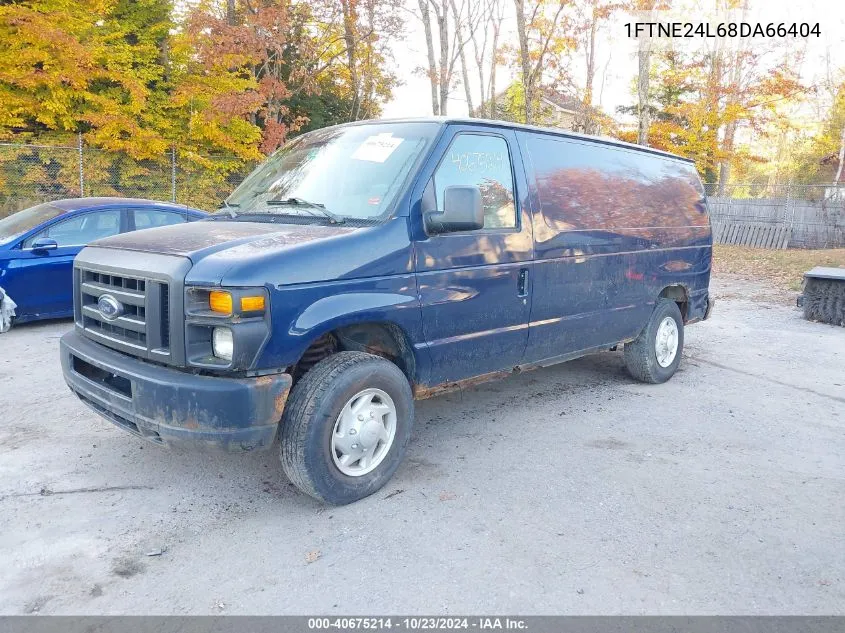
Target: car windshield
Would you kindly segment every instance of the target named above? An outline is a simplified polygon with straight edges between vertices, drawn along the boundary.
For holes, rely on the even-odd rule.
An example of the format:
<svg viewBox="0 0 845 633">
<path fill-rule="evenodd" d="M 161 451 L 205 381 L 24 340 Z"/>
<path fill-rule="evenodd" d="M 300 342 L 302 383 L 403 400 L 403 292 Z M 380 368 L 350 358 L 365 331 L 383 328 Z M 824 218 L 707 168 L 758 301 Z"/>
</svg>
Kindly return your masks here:
<svg viewBox="0 0 845 633">
<path fill-rule="evenodd" d="M 54 218 L 64 213 L 62 209 L 55 207 L 48 203 L 44 203 L 18 212 L 0 220 L 0 243 L 6 242 L 25 233 L 41 224 Z"/>
<path fill-rule="evenodd" d="M 313 131 L 293 140 L 275 152 L 242 183 L 227 199 L 220 213 L 245 214 L 294 214 L 334 221 L 350 219 L 377 221 L 385 218 L 390 213 L 393 202 L 413 166 L 438 130 L 438 123 L 377 123 Z"/>
</svg>

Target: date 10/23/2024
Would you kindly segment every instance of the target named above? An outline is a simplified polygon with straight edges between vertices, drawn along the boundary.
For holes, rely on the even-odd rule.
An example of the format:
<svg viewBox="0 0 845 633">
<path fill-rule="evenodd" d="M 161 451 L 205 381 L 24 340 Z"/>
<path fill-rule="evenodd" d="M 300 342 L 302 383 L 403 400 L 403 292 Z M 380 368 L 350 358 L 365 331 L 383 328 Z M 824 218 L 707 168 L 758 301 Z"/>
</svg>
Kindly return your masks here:
<svg viewBox="0 0 845 633">
<path fill-rule="evenodd" d="M 526 621 L 522 618 L 500 617 L 459 617 L 416 616 L 416 617 L 316 617 L 308 618 L 307 626 L 309 630 L 371 630 L 375 629 L 422 630 L 440 631 L 445 630 L 524 630 L 528 627 Z"/>
</svg>

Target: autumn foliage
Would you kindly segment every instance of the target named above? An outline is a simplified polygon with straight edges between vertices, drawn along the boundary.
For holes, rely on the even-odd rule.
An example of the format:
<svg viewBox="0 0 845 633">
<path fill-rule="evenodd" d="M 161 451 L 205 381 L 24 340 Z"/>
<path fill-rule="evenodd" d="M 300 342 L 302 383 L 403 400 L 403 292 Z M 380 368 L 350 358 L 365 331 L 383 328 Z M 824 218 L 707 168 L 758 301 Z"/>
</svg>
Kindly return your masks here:
<svg viewBox="0 0 845 633">
<path fill-rule="evenodd" d="M 177 151 L 184 169 L 193 168 L 207 180 L 221 183 L 280 146 L 291 133 L 339 122 L 377 116 L 397 80 L 389 66 L 388 42 L 402 30 L 396 3 L 371 0 L 202 0 L 188 3 L 166 0 L 34 0 L 27 2 L 0 3 L 0 141 L 76 145 L 80 134 L 86 147 L 106 149 L 103 175 L 115 182 L 127 174 L 138 178 L 170 160 L 170 151 Z M 19 158 L 7 152 L 0 155 L 0 172 L 4 162 Z M 60 169 L 52 158 L 43 169 Z M 5 170 L 7 192 L 11 171 Z"/>
</svg>

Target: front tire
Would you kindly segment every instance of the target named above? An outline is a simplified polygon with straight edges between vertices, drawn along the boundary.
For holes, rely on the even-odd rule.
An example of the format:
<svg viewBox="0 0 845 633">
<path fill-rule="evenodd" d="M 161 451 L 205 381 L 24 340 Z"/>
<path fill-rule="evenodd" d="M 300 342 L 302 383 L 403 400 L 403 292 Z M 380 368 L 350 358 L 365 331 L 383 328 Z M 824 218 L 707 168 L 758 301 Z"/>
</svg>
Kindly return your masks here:
<svg viewBox="0 0 845 633">
<path fill-rule="evenodd" d="M 684 340 L 684 330 L 683 319 L 677 303 L 668 299 L 659 299 L 646 326 L 634 342 L 625 343 L 624 352 L 625 364 L 631 376 L 643 382 L 655 384 L 666 382 L 676 372 L 682 355 Z"/>
<path fill-rule="evenodd" d="M 329 357 L 316 365 L 294 386 L 283 416 L 281 431 L 281 460 L 284 471 L 294 485 L 303 492 L 322 501 L 336 505 L 348 504 L 375 493 L 392 477 L 404 457 L 411 432 L 414 412 L 413 399 L 409 382 L 398 367 L 385 359 L 366 353 L 344 351 Z"/>
</svg>

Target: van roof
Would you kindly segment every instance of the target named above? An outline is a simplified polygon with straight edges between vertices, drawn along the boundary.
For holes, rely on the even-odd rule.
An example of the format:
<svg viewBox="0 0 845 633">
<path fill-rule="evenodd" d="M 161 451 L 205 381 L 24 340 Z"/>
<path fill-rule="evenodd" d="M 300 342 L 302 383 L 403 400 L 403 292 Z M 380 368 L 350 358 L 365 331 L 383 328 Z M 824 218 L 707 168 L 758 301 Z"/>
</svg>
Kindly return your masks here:
<svg viewBox="0 0 845 633">
<path fill-rule="evenodd" d="M 684 157 L 661 150 L 626 142 L 608 137 L 602 137 L 577 133 L 556 128 L 528 125 L 506 121 L 464 117 L 436 116 L 416 117 L 366 120 L 341 125 L 361 125 L 383 123 L 397 123 L 434 122 L 442 124 L 455 124 L 481 125 L 509 129 L 529 131 L 609 145 L 661 156 L 689 163 L 694 163 L 692 159 Z"/>
</svg>

